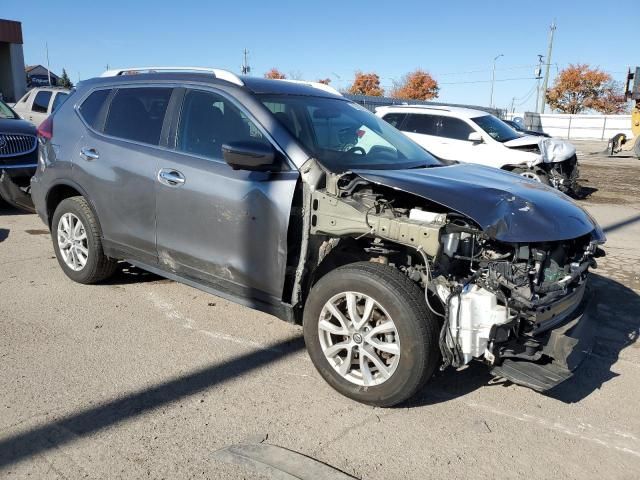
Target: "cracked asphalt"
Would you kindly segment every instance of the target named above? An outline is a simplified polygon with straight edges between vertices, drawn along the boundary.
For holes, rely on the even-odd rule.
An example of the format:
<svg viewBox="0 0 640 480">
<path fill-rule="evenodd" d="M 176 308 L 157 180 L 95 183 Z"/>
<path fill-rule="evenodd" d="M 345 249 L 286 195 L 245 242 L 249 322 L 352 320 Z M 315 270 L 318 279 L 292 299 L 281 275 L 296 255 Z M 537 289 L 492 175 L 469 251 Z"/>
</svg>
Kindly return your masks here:
<svg viewBox="0 0 640 480">
<path fill-rule="evenodd" d="M 246 465 L 224 463 L 212 452 L 232 444 L 262 442 L 298 451 L 361 479 L 422 478 L 598 478 L 637 479 L 640 475 L 640 417 L 637 402 L 640 386 L 640 248 L 640 161 L 629 158 L 609 159 L 595 153 L 603 144 L 579 143 L 582 177 L 591 195 L 580 201 L 608 232 L 607 254 L 592 278 L 600 331 L 595 349 L 575 378 L 545 396 L 519 386 L 493 381 L 484 366 L 475 363 L 460 371 L 441 371 L 409 404 L 388 410 L 359 405 L 337 394 L 319 377 L 305 353 L 300 327 L 125 265 L 110 283 L 84 287 L 65 278 L 55 259 L 49 235 L 37 217 L 0 206 L 0 478 L 207 478 L 218 479 L 265 478 Z"/>
</svg>

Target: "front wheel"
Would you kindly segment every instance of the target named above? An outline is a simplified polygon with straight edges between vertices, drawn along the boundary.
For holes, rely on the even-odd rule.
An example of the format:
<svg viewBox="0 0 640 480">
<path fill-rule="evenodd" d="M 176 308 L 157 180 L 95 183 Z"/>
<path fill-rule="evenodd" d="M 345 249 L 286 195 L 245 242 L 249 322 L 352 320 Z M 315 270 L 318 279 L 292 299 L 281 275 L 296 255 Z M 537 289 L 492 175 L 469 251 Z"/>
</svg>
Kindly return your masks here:
<svg viewBox="0 0 640 480">
<path fill-rule="evenodd" d="M 544 171 L 525 168 L 515 168 L 511 172 L 538 182 L 546 185 L 550 185 L 549 177 Z"/>
<path fill-rule="evenodd" d="M 361 262 L 340 267 L 320 279 L 310 292 L 305 307 L 303 323 L 304 337 L 308 352 L 317 370 L 334 389 L 351 399 L 374 406 L 389 407 L 408 399 L 429 379 L 438 363 L 438 324 L 427 308 L 422 290 L 405 275 L 391 266 L 367 262 Z"/>
</svg>

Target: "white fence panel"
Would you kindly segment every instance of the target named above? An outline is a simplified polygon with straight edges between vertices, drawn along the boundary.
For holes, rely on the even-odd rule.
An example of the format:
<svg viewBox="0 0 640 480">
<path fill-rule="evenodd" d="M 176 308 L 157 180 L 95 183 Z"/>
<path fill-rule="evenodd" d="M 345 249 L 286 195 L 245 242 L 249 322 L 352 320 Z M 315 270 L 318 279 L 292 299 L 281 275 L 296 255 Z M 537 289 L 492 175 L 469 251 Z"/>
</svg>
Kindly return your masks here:
<svg viewBox="0 0 640 480">
<path fill-rule="evenodd" d="M 619 133 L 623 133 L 632 139 L 631 124 L 631 115 L 606 115 L 596 114 L 592 115 L 548 114 L 540 114 L 527 111 L 524 115 L 525 128 L 543 132 L 555 137 L 570 139 L 590 139 L 607 140 Z"/>
</svg>

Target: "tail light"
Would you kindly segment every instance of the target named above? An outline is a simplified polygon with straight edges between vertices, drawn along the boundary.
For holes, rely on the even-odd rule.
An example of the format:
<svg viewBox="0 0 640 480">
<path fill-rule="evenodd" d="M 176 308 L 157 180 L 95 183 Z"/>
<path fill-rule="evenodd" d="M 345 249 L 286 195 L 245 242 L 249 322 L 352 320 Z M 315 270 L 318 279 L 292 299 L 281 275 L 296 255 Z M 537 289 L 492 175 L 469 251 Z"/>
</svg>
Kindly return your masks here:
<svg viewBox="0 0 640 480">
<path fill-rule="evenodd" d="M 48 116 L 39 126 L 37 129 L 38 138 L 39 137 L 45 140 L 50 140 L 53 135 L 53 120 L 52 116 Z"/>
</svg>

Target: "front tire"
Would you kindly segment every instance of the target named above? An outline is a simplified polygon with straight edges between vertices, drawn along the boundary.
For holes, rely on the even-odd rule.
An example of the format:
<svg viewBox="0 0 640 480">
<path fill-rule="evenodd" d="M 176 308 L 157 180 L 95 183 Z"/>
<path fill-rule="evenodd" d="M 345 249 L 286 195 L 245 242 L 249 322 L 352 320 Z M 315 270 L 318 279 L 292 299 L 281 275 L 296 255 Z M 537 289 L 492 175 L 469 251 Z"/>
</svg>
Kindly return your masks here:
<svg viewBox="0 0 640 480">
<path fill-rule="evenodd" d="M 524 177 L 525 177 L 546 185 L 550 185 L 549 176 L 543 171 L 538 169 L 534 170 L 526 168 L 514 168 L 512 172 Z"/>
<path fill-rule="evenodd" d="M 409 399 L 430 378 L 437 365 L 439 356 L 438 343 L 438 323 L 427 308 L 422 290 L 404 274 L 391 266 L 367 262 L 361 262 L 340 267 L 321 278 L 312 289 L 306 301 L 303 322 L 304 337 L 308 352 L 317 370 L 328 383 L 340 393 L 356 401 L 380 407 L 389 407 Z"/>
<path fill-rule="evenodd" d="M 102 243 L 102 237 L 99 225 L 87 202 L 82 196 L 68 198 L 59 203 L 54 213 L 52 221 L 51 232 L 55 253 L 59 263 L 64 272 L 70 279 L 83 284 L 92 284 L 100 282 L 110 277 L 114 272 L 118 263 L 104 254 Z"/>
</svg>

